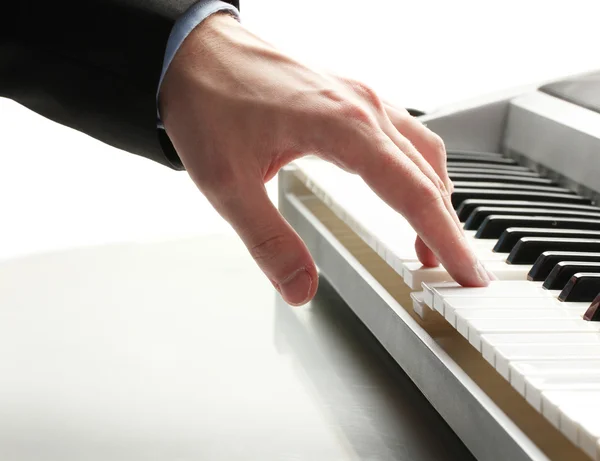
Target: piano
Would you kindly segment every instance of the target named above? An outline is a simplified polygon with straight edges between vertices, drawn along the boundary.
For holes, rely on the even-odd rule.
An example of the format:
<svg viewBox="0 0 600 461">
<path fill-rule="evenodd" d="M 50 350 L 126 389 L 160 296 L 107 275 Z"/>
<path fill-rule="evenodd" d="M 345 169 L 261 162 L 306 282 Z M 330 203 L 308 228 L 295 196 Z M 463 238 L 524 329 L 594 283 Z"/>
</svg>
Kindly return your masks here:
<svg viewBox="0 0 600 461">
<path fill-rule="evenodd" d="M 600 199 L 600 72 L 590 72 L 457 104 L 418 118 L 445 140 L 448 154 L 448 170 L 456 188 L 451 199 L 474 250 L 497 279 L 485 288 L 460 287 L 442 267 L 422 268 L 413 249 L 415 233 L 403 217 L 380 200 L 360 178 L 315 158 L 306 157 L 283 169 L 279 176 L 279 208 L 309 247 L 320 271 L 358 317 L 479 460 L 600 460 Z"/>
</svg>

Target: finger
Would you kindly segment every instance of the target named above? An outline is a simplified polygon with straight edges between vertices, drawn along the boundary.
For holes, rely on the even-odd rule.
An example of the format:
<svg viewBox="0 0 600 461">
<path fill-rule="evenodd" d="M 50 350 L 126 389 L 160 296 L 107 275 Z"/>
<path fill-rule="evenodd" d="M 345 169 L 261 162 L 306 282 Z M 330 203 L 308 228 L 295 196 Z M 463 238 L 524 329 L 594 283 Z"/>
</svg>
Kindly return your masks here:
<svg viewBox="0 0 600 461">
<path fill-rule="evenodd" d="M 426 245 L 430 248 L 454 280 L 465 286 L 486 286 L 490 279 L 487 273 L 467 243 L 464 235 L 457 225 L 445 202 L 447 198 L 431 180 L 382 132 L 374 135 L 372 131 L 370 136 L 359 135 L 353 145 L 367 155 L 361 159 L 355 152 L 341 160 L 349 165 L 360 175 L 376 194 L 407 219 Z"/>
<path fill-rule="evenodd" d="M 315 296 L 318 284 L 318 277 L 315 264 L 305 244 L 271 202 L 261 181 L 257 179 L 251 183 L 239 194 L 228 191 L 216 194 L 212 200 L 214 206 L 236 231 L 261 269 L 288 304 L 303 305 Z"/>
<path fill-rule="evenodd" d="M 405 155 L 412 161 L 431 182 L 432 184 L 440 190 L 440 194 L 449 213 L 461 233 L 463 232 L 462 225 L 459 220 L 452 205 L 450 198 L 451 193 L 446 187 L 443 181 L 434 169 L 432 165 L 426 160 L 410 141 L 399 132 L 388 118 L 384 118 L 381 122 L 383 130 L 400 150 Z M 419 236 L 415 244 L 415 248 L 420 261 L 424 266 L 437 266 L 438 262 L 436 257 Z"/>
<path fill-rule="evenodd" d="M 420 236 L 417 235 L 415 242 L 415 250 L 418 258 L 421 263 L 426 267 L 436 267 L 439 265 L 439 261 L 433 252 L 425 243 Z"/>
<path fill-rule="evenodd" d="M 439 176 L 444 182 L 447 189 L 452 192 L 454 188 L 448 174 L 447 169 L 446 150 L 442 139 L 430 130 L 424 125 L 405 111 L 401 110 L 386 102 L 384 106 L 389 118 L 396 129 L 405 136 L 431 165 Z"/>
</svg>

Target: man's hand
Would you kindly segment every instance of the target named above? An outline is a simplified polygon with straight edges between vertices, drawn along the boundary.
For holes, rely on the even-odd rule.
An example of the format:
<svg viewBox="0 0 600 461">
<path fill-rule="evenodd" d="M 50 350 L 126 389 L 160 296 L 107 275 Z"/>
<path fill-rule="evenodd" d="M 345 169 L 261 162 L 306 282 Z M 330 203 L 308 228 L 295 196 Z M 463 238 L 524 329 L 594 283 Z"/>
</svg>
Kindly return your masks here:
<svg viewBox="0 0 600 461">
<path fill-rule="evenodd" d="M 165 78 L 159 99 L 161 113 L 166 130 L 191 178 L 216 209 L 235 229 L 262 270 L 288 303 L 300 305 L 310 300 L 316 292 L 318 280 L 315 264 L 304 243 L 269 200 L 264 184 L 289 162 L 306 154 L 316 154 L 346 170 L 360 175 L 377 194 L 410 222 L 419 236 L 416 243 L 417 254 L 424 265 L 437 265 L 439 260 L 455 280 L 467 286 L 486 286 L 490 278 L 466 243 L 460 224 L 450 202 L 452 187 L 446 169 L 445 149 L 442 140 L 406 112 L 382 102 L 374 92 L 362 83 L 317 72 L 284 55 L 245 29 L 234 19 L 224 14 L 217 14 L 205 21 L 189 35 L 175 57 Z"/>
</svg>

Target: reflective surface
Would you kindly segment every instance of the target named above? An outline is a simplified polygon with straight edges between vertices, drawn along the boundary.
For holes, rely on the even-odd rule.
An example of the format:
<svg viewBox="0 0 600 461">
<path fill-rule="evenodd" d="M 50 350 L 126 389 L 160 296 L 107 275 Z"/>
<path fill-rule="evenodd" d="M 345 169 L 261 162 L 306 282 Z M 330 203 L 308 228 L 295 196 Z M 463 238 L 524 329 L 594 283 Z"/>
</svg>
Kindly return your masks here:
<svg viewBox="0 0 600 461">
<path fill-rule="evenodd" d="M 144 244 L 102 245 L 6 260 L 0 267 L 0 455 L 13 461 L 127 460 L 248 459 L 275 460 L 412 460 L 469 459 L 469 454 L 403 373 L 394 366 L 324 280 L 316 300 L 301 309 L 289 307 L 277 296 L 234 236 L 207 236 Z"/>
</svg>

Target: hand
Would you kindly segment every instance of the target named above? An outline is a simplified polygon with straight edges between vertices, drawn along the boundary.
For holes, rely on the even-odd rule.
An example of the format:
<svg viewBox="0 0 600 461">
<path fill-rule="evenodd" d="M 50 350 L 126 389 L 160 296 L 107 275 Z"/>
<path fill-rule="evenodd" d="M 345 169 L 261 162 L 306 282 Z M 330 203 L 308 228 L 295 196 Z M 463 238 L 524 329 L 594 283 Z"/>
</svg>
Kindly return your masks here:
<svg viewBox="0 0 600 461">
<path fill-rule="evenodd" d="M 318 277 L 314 262 L 303 242 L 270 201 L 263 185 L 284 165 L 308 153 L 314 154 L 362 177 L 377 194 L 410 222 L 420 237 L 415 245 L 422 264 L 435 266 L 440 260 L 452 277 L 465 286 L 485 286 L 489 281 L 488 274 L 467 245 L 462 229 L 449 200 L 452 188 L 446 169 L 445 149 L 442 140 L 406 112 L 382 102 L 374 92 L 364 84 L 314 71 L 278 51 L 242 27 L 236 20 L 225 14 L 217 14 L 205 21 L 189 35 L 177 53 L 165 77 L 159 98 L 160 110 L 166 130 L 191 178 L 216 209 L 235 229 L 262 270 L 288 303 L 299 306 L 312 299 L 317 289 Z"/>
</svg>

